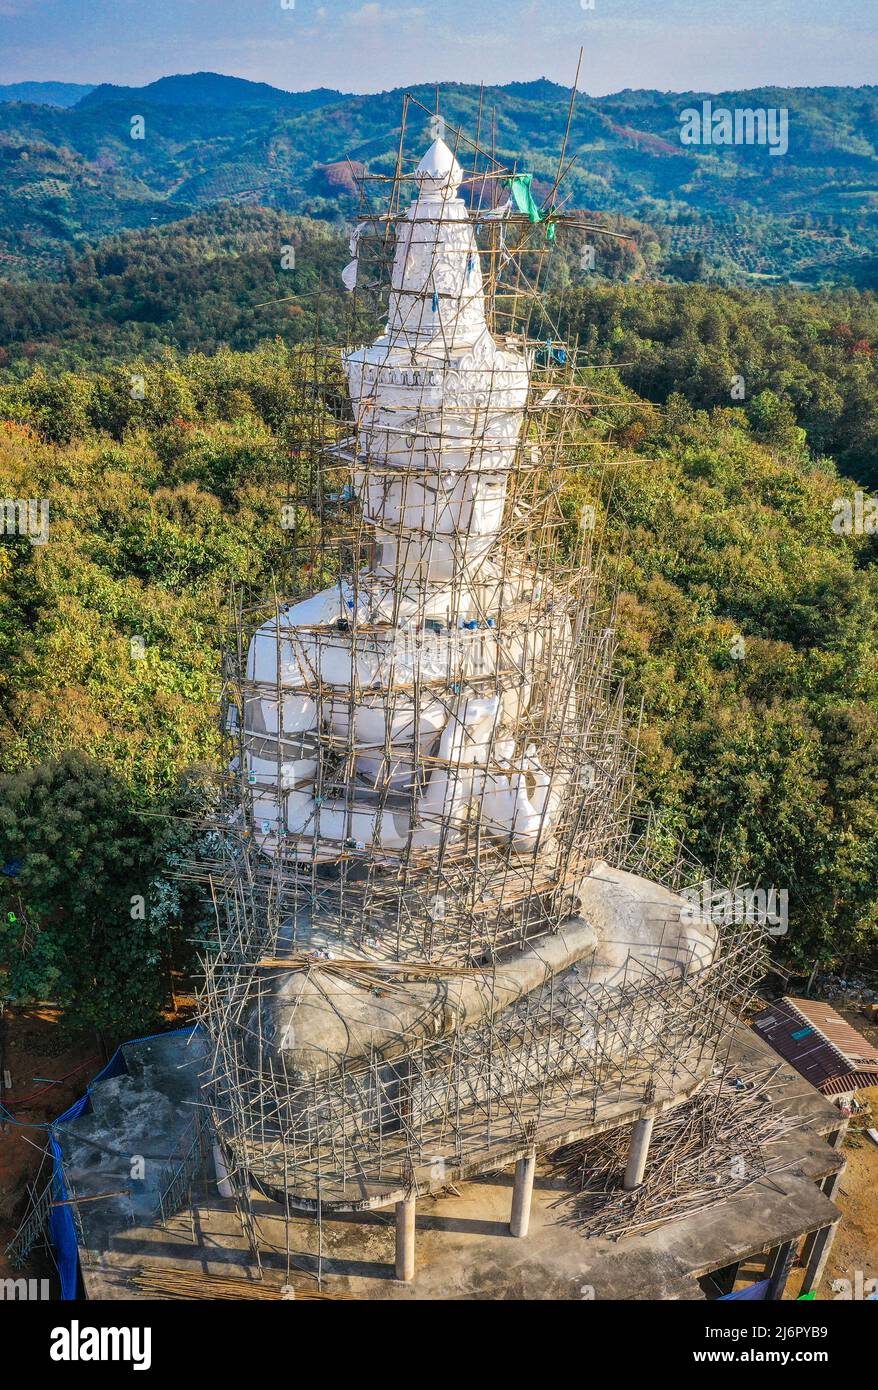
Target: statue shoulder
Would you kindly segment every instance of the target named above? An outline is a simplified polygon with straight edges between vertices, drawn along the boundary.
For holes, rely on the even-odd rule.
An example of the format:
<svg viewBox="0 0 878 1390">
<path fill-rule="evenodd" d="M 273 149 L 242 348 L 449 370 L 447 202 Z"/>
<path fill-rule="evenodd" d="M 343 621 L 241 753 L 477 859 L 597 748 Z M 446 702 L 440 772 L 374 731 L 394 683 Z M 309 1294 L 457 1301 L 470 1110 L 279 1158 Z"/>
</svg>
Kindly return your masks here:
<svg viewBox="0 0 878 1390">
<path fill-rule="evenodd" d="M 314 626 L 336 622 L 340 618 L 349 616 L 344 592 L 340 592 L 338 585 L 333 586 L 292 604 L 280 605 L 276 613 L 267 619 L 257 631 L 256 637 L 272 637 L 279 633 L 282 637 L 292 628 Z"/>
<path fill-rule="evenodd" d="M 281 646 L 280 659 L 285 668 L 289 667 L 294 652 L 309 646 L 309 629 L 336 623 L 345 613 L 345 595 L 340 593 L 337 585 L 293 604 L 281 606 L 253 633 L 248 650 L 247 674 L 249 679 L 268 681 L 275 679 L 278 666 L 278 647 Z"/>
</svg>

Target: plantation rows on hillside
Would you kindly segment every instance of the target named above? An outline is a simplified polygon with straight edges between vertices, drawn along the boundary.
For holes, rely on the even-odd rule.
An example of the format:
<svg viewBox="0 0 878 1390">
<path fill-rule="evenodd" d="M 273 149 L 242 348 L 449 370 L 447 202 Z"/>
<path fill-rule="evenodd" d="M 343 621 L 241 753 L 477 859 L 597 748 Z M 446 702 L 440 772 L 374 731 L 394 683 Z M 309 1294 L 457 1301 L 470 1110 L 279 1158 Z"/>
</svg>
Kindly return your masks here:
<svg viewBox="0 0 878 1390">
<path fill-rule="evenodd" d="M 100 86 L 70 108 L 0 101 L 0 270 L 10 279 L 60 271 L 65 251 L 122 229 L 174 221 L 216 202 L 251 202 L 334 221 L 351 219 L 357 202 L 350 180 L 333 176 L 349 162 L 386 175 L 395 163 L 404 90 L 357 96 L 325 91 L 290 93 L 212 74 L 163 79 L 140 90 Z M 681 144 L 681 113 L 700 108 L 706 93 L 623 92 L 602 98 L 578 96 L 565 153 L 576 158 L 562 185 L 563 205 L 634 217 L 665 233 L 704 222 L 734 225 L 733 235 L 706 248 L 706 267 L 713 279 L 745 280 L 766 275 L 789 281 L 870 283 L 878 250 L 878 89 L 831 88 L 769 88 L 711 96 L 714 108 L 788 111 L 788 150 L 776 157 L 765 144 Z M 540 199 L 552 195 L 571 93 L 555 83 L 540 81 L 487 89 L 450 83 L 441 87 L 440 108 L 450 124 L 481 134 L 502 161 L 533 173 Z M 425 146 L 436 98 L 435 87 L 414 87 L 410 137 Z M 142 138 L 131 138 L 134 116 L 143 121 Z M 673 250 L 685 256 L 691 232 Z"/>
</svg>

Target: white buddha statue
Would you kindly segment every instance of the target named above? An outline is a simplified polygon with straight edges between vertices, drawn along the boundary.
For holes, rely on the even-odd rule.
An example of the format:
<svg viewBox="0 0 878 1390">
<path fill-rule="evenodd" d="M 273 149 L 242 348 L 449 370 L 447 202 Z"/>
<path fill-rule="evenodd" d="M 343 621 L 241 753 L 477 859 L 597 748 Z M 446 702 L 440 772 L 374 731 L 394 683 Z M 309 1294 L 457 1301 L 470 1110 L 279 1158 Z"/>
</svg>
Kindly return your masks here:
<svg viewBox="0 0 878 1390">
<path fill-rule="evenodd" d="M 416 170 L 418 194 L 398 226 L 387 327 L 377 341 L 344 357 L 356 432 L 335 454 L 347 465 L 371 545 L 369 568 L 281 611 L 256 633 L 249 650 L 248 677 L 260 687 L 245 711 L 247 772 L 253 791 L 253 830 L 258 842 L 272 849 L 281 835 L 285 853 L 305 860 L 337 858 L 343 845 L 388 850 L 423 849 L 460 836 L 475 817 L 484 833 L 528 852 L 552 832 L 567 782 L 565 771 L 547 768 L 522 730 L 536 670 L 551 639 L 554 661 L 574 661 L 569 623 L 563 613 L 535 630 L 526 612 L 540 581 L 536 573 L 495 560 L 529 387 L 530 361 L 498 347 L 487 328 L 479 252 L 466 205 L 458 195 L 462 172 L 446 143 L 437 139 Z M 327 788 L 317 761 L 328 747 L 350 754 L 346 786 Z"/>
<path fill-rule="evenodd" d="M 588 1083 L 599 1046 L 606 1066 L 641 1036 L 625 1002 L 632 983 L 697 978 L 714 960 L 717 933 L 670 890 L 604 863 L 581 827 L 587 752 L 610 741 L 587 699 L 573 697 L 582 662 L 576 592 L 506 541 L 522 478 L 535 482 L 533 460 L 519 457 L 532 365 L 529 357 L 499 346 L 488 331 L 480 259 L 472 222 L 458 191 L 462 172 L 447 145 L 437 139 L 416 169 L 417 195 L 398 225 L 387 326 L 377 341 L 344 357 L 356 428 L 334 451 L 361 509 L 363 562 L 331 587 L 278 611 L 251 639 L 244 721 L 245 772 L 252 795 L 252 836 L 258 848 L 306 863 L 357 859 L 353 881 L 316 874 L 299 899 L 296 874 L 282 875 L 280 924 L 233 1031 L 253 1071 L 253 1112 L 269 1135 L 242 1147 L 241 1158 L 270 1190 L 312 1192 L 309 1164 L 324 1130 L 335 1160 L 340 1133 L 356 1149 L 363 1182 L 396 1191 L 401 1180 L 380 1144 L 410 1122 L 454 1130 L 456 1115 L 498 1100 L 491 1133 L 542 1077 L 562 1077 L 588 1110 Z M 393 976 L 393 989 L 347 966 L 421 965 L 413 977 Z M 679 1086 L 688 1086 L 702 1058 L 696 1041 L 680 1043 Z M 452 876 L 448 917 L 434 915 L 432 899 Z M 610 779 L 597 787 L 612 819 L 619 787 Z M 302 951 L 308 968 L 279 968 Z M 646 1017 L 662 1026 L 662 996 Z M 494 1050 L 494 1028 L 506 1029 L 507 1044 Z M 460 1123 L 461 1160 L 470 1141 Z"/>
</svg>

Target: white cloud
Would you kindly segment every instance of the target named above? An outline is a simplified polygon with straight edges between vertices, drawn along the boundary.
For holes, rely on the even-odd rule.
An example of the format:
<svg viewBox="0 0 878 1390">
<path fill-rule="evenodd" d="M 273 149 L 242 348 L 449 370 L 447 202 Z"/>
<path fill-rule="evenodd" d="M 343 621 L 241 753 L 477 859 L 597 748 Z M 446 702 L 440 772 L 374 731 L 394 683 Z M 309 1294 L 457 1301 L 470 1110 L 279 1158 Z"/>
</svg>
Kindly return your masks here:
<svg viewBox="0 0 878 1390">
<path fill-rule="evenodd" d="M 380 3 L 366 3 L 358 10 L 352 13 L 350 17 L 350 23 L 370 24 L 380 22 L 387 17 Z"/>
<path fill-rule="evenodd" d="M 392 22 L 396 24 L 408 20 L 423 18 L 427 12 L 426 7 L 418 6 L 403 8 L 396 6 L 389 8 L 375 0 L 371 2 L 364 4 L 350 15 L 348 23 L 360 25 L 376 25 Z"/>
</svg>

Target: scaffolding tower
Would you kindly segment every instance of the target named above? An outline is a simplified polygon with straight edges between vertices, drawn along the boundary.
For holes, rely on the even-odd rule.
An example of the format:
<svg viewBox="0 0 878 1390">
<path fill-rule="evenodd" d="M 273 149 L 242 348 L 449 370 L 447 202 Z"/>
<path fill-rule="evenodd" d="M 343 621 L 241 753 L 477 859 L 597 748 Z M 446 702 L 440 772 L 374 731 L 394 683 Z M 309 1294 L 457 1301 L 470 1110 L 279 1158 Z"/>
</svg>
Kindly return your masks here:
<svg viewBox="0 0 878 1390">
<path fill-rule="evenodd" d="M 292 1208 L 384 1206 L 674 1103 L 702 1085 L 761 965 L 761 927 L 688 921 L 677 883 L 650 883 L 632 820 L 634 751 L 615 668 L 616 590 L 580 480 L 612 460 L 613 442 L 590 427 L 603 401 L 589 386 L 576 348 L 553 330 L 541 291 L 557 233 L 605 232 L 562 208 L 566 149 L 539 205 L 530 180 L 487 148 L 480 129 L 471 139 L 406 98 L 395 169 L 362 177 L 362 211 L 352 241 L 352 324 L 381 311 L 387 326 L 370 347 L 302 349 L 297 356 L 296 452 L 282 522 L 288 538 L 291 581 L 283 595 L 235 595 L 224 679 L 222 799 L 212 820 L 212 856 L 200 865 L 216 904 L 217 939 L 205 953 L 201 1013 L 213 1054 L 206 1092 L 228 1171 L 243 1197 L 252 1183 Z M 608 957 L 606 927 L 615 903 L 647 923 L 628 948 Z M 426 124 L 437 138 L 419 161 Z"/>
</svg>

